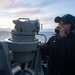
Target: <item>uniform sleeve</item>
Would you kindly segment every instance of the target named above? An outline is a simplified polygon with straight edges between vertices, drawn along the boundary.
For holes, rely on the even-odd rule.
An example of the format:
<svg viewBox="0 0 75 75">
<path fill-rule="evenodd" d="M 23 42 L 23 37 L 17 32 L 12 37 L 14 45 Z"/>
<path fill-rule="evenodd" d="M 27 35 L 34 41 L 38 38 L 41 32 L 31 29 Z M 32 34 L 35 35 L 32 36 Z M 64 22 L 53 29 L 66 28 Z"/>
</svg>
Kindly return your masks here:
<svg viewBox="0 0 75 75">
<path fill-rule="evenodd" d="M 51 45 L 51 43 L 54 38 L 54 36 L 52 36 L 48 41 L 48 42 L 44 44 L 40 47 L 41 55 L 47 55 L 45 56 L 50 55 Z"/>
<path fill-rule="evenodd" d="M 51 38 L 50 38 L 47 43 L 46 43 L 41 46 L 40 45 L 40 49 L 41 55 L 45 55 L 45 56 L 49 55 L 50 45 Z"/>
<path fill-rule="evenodd" d="M 45 45 L 44 43 L 41 47 L 40 45 L 40 49 L 41 55 L 45 55 L 43 56 L 49 55 L 49 51 L 47 46 L 47 42 Z"/>
</svg>

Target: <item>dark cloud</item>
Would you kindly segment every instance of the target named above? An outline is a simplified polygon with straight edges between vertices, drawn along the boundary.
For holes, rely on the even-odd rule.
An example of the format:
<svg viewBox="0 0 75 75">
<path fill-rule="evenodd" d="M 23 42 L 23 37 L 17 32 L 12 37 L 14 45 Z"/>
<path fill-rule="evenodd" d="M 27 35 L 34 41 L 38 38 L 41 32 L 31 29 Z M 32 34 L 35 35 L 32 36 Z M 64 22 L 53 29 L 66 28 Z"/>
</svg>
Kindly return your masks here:
<svg viewBox="0 0 75 75">
<path fill-rule="evenodd" d="M 46 22 L 46 23 L 51 21 L 55 18 L 54 17 L 50 17 L 48 16 L 46 17 L 41 17 L 40 20 Z"/>
<path fill-rule="evenodd" d="M 13 13 L 7 13 L 7 16 L 12 17 L 37 17 L 35 16 L 39 17 L 37 16 L 42 12 L 40 10 L 36 9 L 34 10 L 27 10 L 23 11 L 25 10 Z"/>
<path fill-rule="evenodd" d="M 44 1 L 40 2 L 42 1 L 34 2 L 36 1 L 29 1 L 23 0 L 25 1 L 19 0 L 11 0 L 13 1 L 7 0 L 2 1 L 0 4 L 1 4 L 0 7 L 1 5 L 0 9 L 1 8 L 5 9 L 3 8 L 9 9 L 22 7 L 23 8 L 39 8 L 48 6 L 56 2 L 57 1 L 52 1 L 54 0 L 50 1 L 48 0 Z"/>
<path fill-rule="evenodd" d="M 46 1 L 41 3 L 40 2 L 39 7 L 45 7 L 50 5 L 56 2 L 54 1 Z"/>
<path fill-rule="evenodd" d="M 24 14 L 33 14 L 33 15 L 41 13 L 41 10 L 36 9 L 34 10 L 25 10 L 15 13 L 16 14 L 21 14 L 19 15 Z"/>
</svg>

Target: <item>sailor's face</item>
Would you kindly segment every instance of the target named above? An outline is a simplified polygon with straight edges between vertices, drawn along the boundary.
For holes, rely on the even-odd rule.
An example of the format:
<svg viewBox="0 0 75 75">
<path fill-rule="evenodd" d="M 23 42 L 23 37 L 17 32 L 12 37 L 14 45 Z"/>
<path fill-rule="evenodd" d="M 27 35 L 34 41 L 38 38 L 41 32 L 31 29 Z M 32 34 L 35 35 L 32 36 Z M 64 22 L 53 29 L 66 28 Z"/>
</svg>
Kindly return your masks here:
<svg viewBox="0 0 75 75">
<path fill-rule="evenodd" d="M 70 31 L 70 27 L 71 25 L 70 24 L 66 24 L 62 21 L 60 21 L 58 25 L 58 26 L 62 26 L 64 28 L 65 32 L 69 32 Z"/>
</svg>

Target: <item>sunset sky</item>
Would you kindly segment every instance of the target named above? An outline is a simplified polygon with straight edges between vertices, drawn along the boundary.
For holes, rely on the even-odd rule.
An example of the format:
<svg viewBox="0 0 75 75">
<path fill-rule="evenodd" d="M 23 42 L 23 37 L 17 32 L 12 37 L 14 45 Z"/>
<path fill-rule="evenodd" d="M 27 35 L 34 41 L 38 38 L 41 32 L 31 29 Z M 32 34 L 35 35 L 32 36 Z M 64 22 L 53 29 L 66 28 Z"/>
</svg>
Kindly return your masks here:
<svg viewBox="0 0 75 75">
<path fill-rule="evenodd" d="M 54 27 L 58 24 L 54 23 L 54 18 L 57 16 L 63 16 L 65 14 L 70 14 L 75 15 L 75 0 L 0 0 L 0 28 L 13 28 L 14 26 L 13 22 L 12 21 L 17 19 L 20 18 L 30 18 L 32 20 L 39 19 L 40 24 L 43 24 L 44 28 L 56 28 Z"/>
</svg>

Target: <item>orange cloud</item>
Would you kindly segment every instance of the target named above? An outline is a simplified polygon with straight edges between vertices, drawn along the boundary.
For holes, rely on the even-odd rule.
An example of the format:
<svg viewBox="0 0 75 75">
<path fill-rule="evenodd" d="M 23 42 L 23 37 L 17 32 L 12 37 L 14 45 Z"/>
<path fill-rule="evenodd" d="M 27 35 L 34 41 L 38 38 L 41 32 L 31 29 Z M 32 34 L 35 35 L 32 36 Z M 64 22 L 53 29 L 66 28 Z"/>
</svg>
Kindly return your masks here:
<svg viewBox="0 0 75 75">
<path fill-rule="evenodd" d="M 22 0 L 10 0 L 12 1 L 8 0 L 4 0 L 0 2 L 0 9 L 3 9 L 11 7 L 11 9 L 13 5 L 14 7 L 14 4 L 18 3 L 20 3 L 18 2 Z"/>
<path fill-rule="evenodd" d="M 0 9 L 3 9 L 9 6 L 11 3 L 10 1 L 3 1 L 1 2 L 0 3 Z"/>
</svg>

